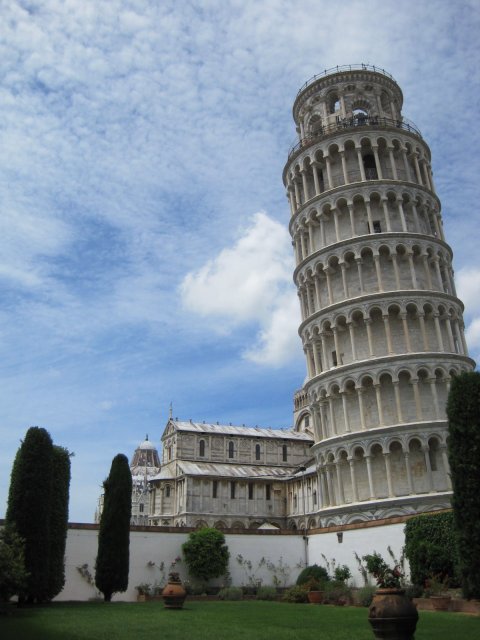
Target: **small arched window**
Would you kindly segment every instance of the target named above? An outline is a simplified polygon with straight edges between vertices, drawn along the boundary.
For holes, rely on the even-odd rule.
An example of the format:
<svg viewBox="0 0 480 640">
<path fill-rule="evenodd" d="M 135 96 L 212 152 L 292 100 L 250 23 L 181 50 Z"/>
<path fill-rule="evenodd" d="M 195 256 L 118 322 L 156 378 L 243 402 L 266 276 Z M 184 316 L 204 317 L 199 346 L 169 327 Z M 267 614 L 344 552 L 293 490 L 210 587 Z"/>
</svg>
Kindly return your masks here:
<svg viewBox="0 0 480 640">
<path fill-rule="evenodd" d="M 261 456 L 261 449 L 259 444 L 256 444 L 255 449 L 255 460 L 260 460 Z"/>
<path fill-rule="evenodd" d="M 234 456 L 234 444 L 231 440 L 228 445 L 228 456 L 229 458 L 233 458 Z"/>
<path fill-rule="evenodd" d="M 333 114 L 339 111 L 340 109 L 340 101 L 338 95 L 334 93 L 330 95 L 329 100 L 329 114 Z"/>
<path fill-rule="evenodd" d="M 170 485 L 166 485 L 165 490 L 165 497 L 168 498 L 169 498 L 171 493 L 171 489 Z"/>
<path fill-rule="evenodd" d="M 378 175 L 374 155 L 370 153 L 363 156 L 363 163 L 365 171 L 366 179 L 369 180 L 378 179 Z"/>
<path fill-rule="evenodd" d="M 282 445 L 282 461 L 286 462 L 288 459 L 288 452 L 287 445 L 283 444 L 285 445 Z"/>
<path fill-rule="evenodd" d="M 205 442 L 202 438 L 199 443 L 199 455 L 200 457 L 204 457 L 205 455 Z"/>
</svg>

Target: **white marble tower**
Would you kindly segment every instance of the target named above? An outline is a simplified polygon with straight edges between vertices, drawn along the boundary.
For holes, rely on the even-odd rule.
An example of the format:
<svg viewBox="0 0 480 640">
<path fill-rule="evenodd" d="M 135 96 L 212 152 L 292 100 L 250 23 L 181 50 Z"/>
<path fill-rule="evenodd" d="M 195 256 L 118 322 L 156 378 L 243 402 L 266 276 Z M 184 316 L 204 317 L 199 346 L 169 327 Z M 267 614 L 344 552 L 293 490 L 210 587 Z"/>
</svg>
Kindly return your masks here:
<svg viewBox="0 0 480 640">
<path fill-rule="evenodd" d="M 313 425 L 319 490 L 319 509 L 323 523 L 348 522 L 398 514 L 419 512 L 448 506 L 451 490 L 445 445 L 447 432 L 445 406 L 451 376 L 475 366 L 467 353 L 462 315 L 463 305 L 456 295 L 452 267 L 452 252 L 444 237 L 440 204 L 432 178 L 430 149 L 417 128 L 402 116 L 403 93 L 394 79 L 385 71 L 365 64 L 334 68 L 310 79 L 298 92 L 292 111 L 300 141 L 290 150 L 283 175 L 291 210 L 290 230 L 296 259 L 295 278 L 303 318 L 299 330 L 306 358 L 307 376 L 304 386 L 295 396 L 295 427 L 300 430 Z"/>
</svg>

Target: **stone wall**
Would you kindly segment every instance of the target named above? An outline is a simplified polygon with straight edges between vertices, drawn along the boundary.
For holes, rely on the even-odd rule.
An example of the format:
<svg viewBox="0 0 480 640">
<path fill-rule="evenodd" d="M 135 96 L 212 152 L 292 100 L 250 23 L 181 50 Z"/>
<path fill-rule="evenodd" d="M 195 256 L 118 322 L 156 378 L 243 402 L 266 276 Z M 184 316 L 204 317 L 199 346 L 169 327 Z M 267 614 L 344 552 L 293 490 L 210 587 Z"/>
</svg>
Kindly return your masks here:
<svg viewBox="0 0 480 640">
<path fill-rule="evenodd" d="M 337 564 L 347 564 L 350 568 L 356 585 L 361 587 L 362 581 L 354 556 L 355 551 L 359 556 L 376 551 L 386 556 L 387 545 L 391 546 L 395 554 L 399 557 L 404 541 L 404 528 L 405 516 L 386 520 L 319 529 L 306 536 L 299 532 L 285 531 L 226 531 L 226 539 L 230 554 L 230 571 L 233 585 L 248 584 L 247 574 L 235 558 L 239 555 L 252 562 L 255 577 L 262 580 L 264 584 L 272 584 L 274 574 L 288 585 L 293 584 L 305 563 L 325 565 L 325 558 L 330 562 L 334 559 Z M 164 574 L 168 572 L 169 565 L 177 556 L 181 556 L 181 545 L 186 540 L 191 529 L 162 527 L 132 527 L 130 541 L 130 565 L 129 588 L 125 593 L 115 595 L 113 600 L 134 601 L 137 594 L 134 586 L 143 583 L 153 584 L 162 580 L 161 562 L 165 565 Z M 98 595 L 95 588 L 86 578 L 86 571 L 93 575 L 97 548 L 98 526 L 86 524 L 70 524 L 68 534 L 66 552 L 66 584 L 56 601 L 87 600 Z M 262 558 L 275 565 L 276 571 L 269 570 L 265 564 L 257 570 L 258 565 Z M 186 566 L 180 562 L 176 568 L 184 580 L 187 576 Z M 338 533 L 342 533 L 342 543 L 338 539 Z M 82 577 L 79 566 L 84 573 Z"/>
</svg>

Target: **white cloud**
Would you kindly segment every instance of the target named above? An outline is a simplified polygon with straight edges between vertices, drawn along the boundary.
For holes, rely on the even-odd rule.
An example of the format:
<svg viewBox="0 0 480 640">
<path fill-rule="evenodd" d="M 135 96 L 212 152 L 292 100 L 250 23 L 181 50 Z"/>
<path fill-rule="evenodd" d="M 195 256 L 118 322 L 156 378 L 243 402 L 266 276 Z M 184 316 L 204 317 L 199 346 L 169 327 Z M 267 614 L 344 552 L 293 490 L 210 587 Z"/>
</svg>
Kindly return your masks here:
<svg viewBox="0 0 480 640">
<path fill-rule="evenodd" d="M 278 365 L 291 359 L 298 351 L 298 337 L 295 333 L 299 323 L 298 305 L 291 280 L 293 262 L 290 238 L 285 227 L 271 218 L 263 211 L 253 216 L 249 225 L 231 248 L 224 248 L 215 258 L 210 260 L 199 269 L 186 275 L 180 287 L 181 296 L 185 307 L 201 316 L 215 318 L 214 327 L 219 331 L 231 330 L 236 325 L 252 322 L 260 327 L 255 345 L 245 350 L 245 357 L 257 363 Z M 297 342 L 296 353 L 293 345 Z"/>
<path fill-rule="evenodd" d="M 467 344 L 470 350 L 472 356 L 478 363 L 480 360 L 480 268 L 474 267 L 466 267 L 456 272 L 456 286 L 458 295 L 465 305 L 465 311 L 464 315 L 466 326 L 466 334 Z"/>
</svg>

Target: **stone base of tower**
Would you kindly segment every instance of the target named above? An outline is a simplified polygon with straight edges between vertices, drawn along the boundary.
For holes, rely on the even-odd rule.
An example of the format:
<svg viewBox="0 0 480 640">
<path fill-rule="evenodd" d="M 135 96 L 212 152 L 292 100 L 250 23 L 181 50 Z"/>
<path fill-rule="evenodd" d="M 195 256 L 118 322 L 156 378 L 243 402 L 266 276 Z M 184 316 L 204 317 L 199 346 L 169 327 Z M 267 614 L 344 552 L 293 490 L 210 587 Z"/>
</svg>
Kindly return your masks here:
<svg viewBox="0 0 480 640">
<path fill-rule="evenodd" d="M 324 508 L 315 515 L 319 528 L 379 520 L 383 520 L 400 516 L 408 516 L 451 508 L 451 499 L 452 493 L 448 492 L 397 497 L 380 500 L 376 499 L 372 501 Z M 302 524 L 299 522 L 297 528 Z"/>
</svg>

